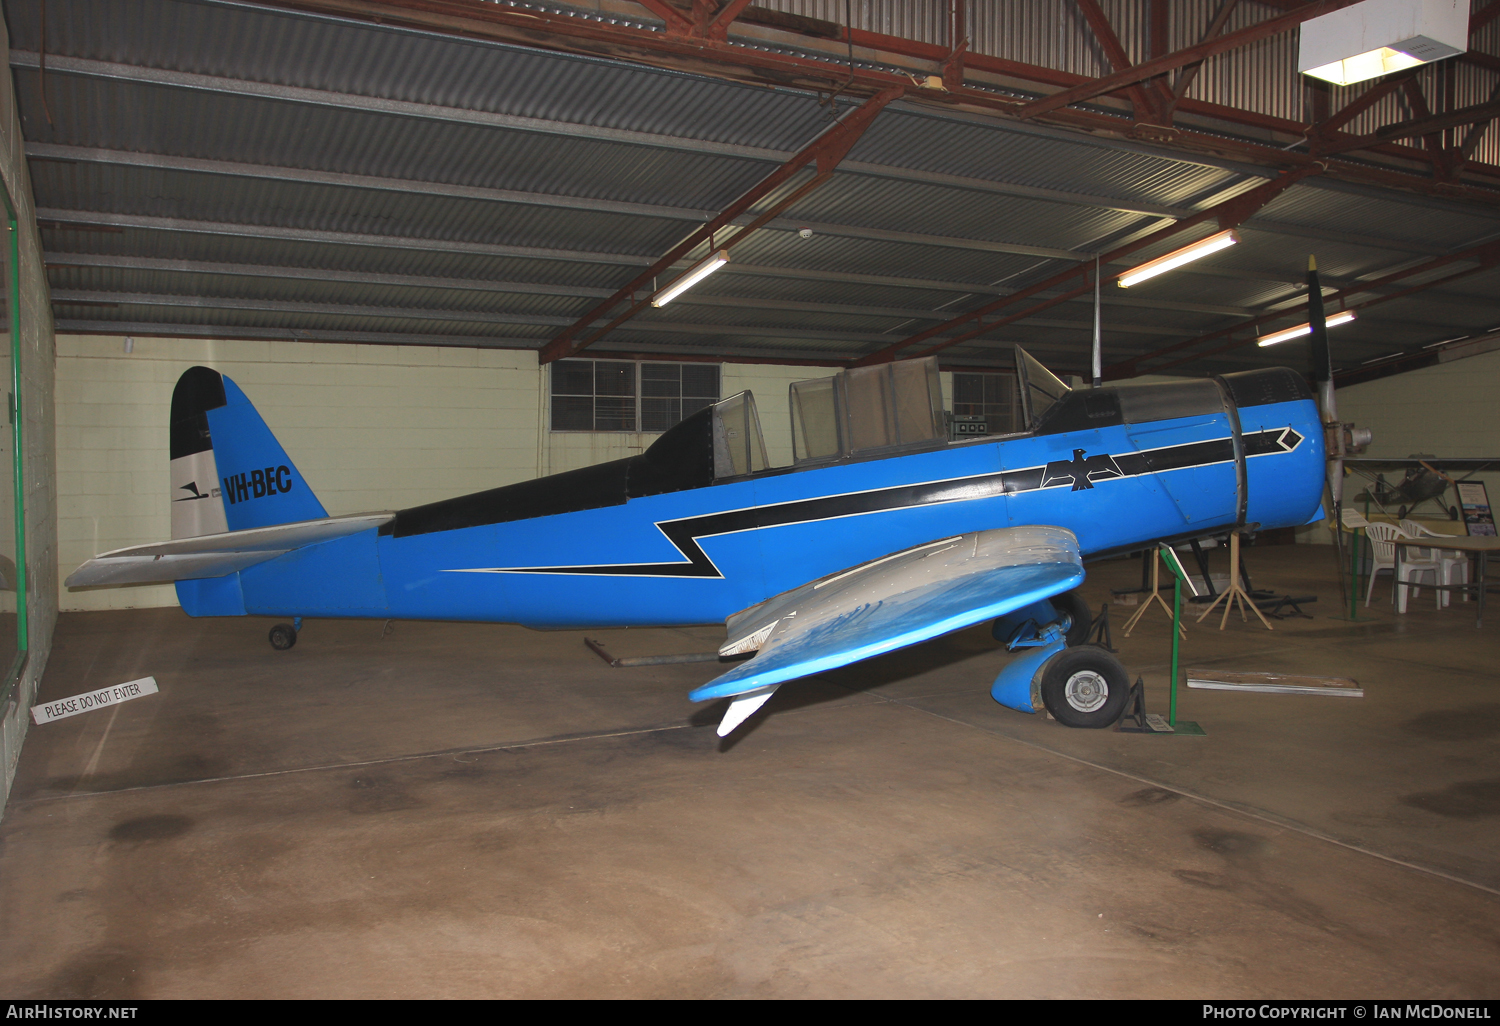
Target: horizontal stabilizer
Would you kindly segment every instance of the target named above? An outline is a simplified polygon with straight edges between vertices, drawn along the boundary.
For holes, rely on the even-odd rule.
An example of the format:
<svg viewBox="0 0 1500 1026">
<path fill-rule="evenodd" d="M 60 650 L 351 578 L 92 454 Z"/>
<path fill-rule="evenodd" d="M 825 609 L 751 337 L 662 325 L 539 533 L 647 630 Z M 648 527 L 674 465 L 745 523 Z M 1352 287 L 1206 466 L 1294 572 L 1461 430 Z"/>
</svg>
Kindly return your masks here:
<svg viewBox="0 0 1500 1026">
<path fill-rule="evenodd" d="M 1006 614 L 1080 585 L 1084 576 L 1076 536 L 1060 527 L 1034 526 L 971 533 L 915 547 L 789 591 L 730 619 L 730 636 L 720 653 L 730 654 L 758 647 L 756 656 L 690 693 L 694 702 L 740 695 L 908 646 Z"/>
<path fill-rule="evenodd" d="M 763 705 L 776 690 L 776 685 L 754 693 L 742 694 L 733 699 L 717 730 L 718 737 L 727 736 Z"/>
<path fill-rule="evenodd" d="M 382 512 L 319 519 L 209 535 L 119 549 L 96 556 L 80 566 L 64 581 L 67 587 L 137 584 L 220 577 L 275 558 L 295 549 L 376 528 L 394 519 L 394 513 Z"/>
</svg>

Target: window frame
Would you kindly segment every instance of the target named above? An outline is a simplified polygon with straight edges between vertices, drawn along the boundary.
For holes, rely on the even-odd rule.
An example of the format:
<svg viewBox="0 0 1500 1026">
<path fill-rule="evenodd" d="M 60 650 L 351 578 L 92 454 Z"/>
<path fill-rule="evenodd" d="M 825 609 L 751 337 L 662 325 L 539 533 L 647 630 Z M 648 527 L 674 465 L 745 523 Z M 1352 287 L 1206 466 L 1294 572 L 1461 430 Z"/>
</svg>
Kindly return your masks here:
<svg viewBox="0 0 1500 1026">
<path fill-rule="evenodd" d="M 642 369 L 647 366 L 703 367 L 710 366 L 715 369 L 717 379 L 716 386 L 717 395 L 711 398 L 710 403 L 722 401 L 724 388 L 723 381 L 723 364 L 695 361 L 630 359 L 615 359 L 605 356 L 571 358 L 554 362 L 548 376 L 547 413 L 547 428 L 549 434 L 595 435 L 600 434 L 660 434 L 671 428 L 643 429 L 643 399 L 668 398 L 643 395 L 643 382 Z M 562 363 L 620 363 L 633 365 L 634 429 L 608 428 L 557 428 L 554 422 L 554 404 L 556 399 L 570 397 L 567 393 L 558 394 L 555 385 L 556 368 Z M 596 391 L 589 398 L 596 399 L 600 397 Z M 678 401 L 684 399 L 679 388 Z M 701 396 L 689 396 L 694 399 L 709 398 Z M 680 423 L 683 417 L 679 417 L 676 423 Z M 597 421 L 597 406 L 594 415 Z"/>
<path fill-rule="evenodd" d="M 952 399 L 950 403 L 952 415 L 976 415 L 988 417 L 999 415 L 1000 411 L 960 414 L 959 406 L 974 407 L 999 407 L 1001 403 L 981 403 L 961 402 L 959 398 L 959 376 L 969 376 L 984 378 L 1003 378 L 1009 381 L 1009 401 L 1006 405 L 1010 418 L 1010 430 L 981 435 L 968 436 L 972 438 L 989 438 L 1028 433 L 1031 427 L 1027 424 L 1018 374 L 1012 370 L 960 371 L 956 369 L 953 373 Z"/>
</svg>

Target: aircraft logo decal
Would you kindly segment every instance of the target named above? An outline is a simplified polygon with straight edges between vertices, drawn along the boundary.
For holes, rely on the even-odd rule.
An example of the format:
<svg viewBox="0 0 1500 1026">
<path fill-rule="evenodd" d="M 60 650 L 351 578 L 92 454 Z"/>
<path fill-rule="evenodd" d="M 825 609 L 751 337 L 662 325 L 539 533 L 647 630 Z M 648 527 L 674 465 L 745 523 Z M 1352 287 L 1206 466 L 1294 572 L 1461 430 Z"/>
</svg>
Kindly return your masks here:
<svg viewBox="0 0 1500 1026">
<path fill-rule="evenodd" d="M 1054 461 L 1047 464 L 1044 470 L 1041 487 L 1045 488 L 1067 481 L 1072 483 L 1072 491 L 1094 488 L 1093 480 L 1124 477 L 1125 475 L 1113 457 L 1107 453 L 1085 458 L 1085 449 L 1073 449 L 1073 461 Z"/>
<path fill-rule="evenodd" d="M 183 497 L 172 500 L 176 502 L 191 501 L 201 499 L 208 499 L 214 497 L 212 493 L 207 493 L 199 491 L 196 482 L 189 482 L 187 485 L 180 486 L 178 490 L 183 490 L 192 492 L 193 494 Z"/>
<path fill-rule="evenodd" d="M 1227 437 L 1113 456 L 1103 454 L 1085 458 L 1085 450 L 1074 450 L 1074 459 L 1018 470 L 800 500 L 657 522 L 656 526 L 686 561 L 534 567 L 453 568 L 444 572 L 670 577 L 724 578 L 722 573 L 698 542 L 701 538 L 950 502 L 971 500 L 1071 485 L 1071 492 L 1094 488 L 1094 481 L 1119 480 L 1144 474 L 1233 462 L 1233 438 Z M 1246 457 L 1291 453 L 1300 446 L 1304 436 L 1287 426 L 1243 435 Z"/>
</svg>

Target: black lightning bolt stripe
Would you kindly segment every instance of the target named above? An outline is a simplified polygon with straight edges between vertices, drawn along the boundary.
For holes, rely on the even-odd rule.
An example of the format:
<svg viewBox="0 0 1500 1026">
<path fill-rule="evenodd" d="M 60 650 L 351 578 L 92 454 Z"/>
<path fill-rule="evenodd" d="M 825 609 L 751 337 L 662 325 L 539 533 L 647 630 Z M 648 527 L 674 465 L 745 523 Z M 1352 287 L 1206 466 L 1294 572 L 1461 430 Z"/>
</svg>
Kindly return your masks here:
<svg viewBox="0 0 1500 1026">
<path fill-rule="evenodd" d="M 743 531 L 819 521 L 898 509 L 1041 490 L 1048 468 L 1040 466 L 1019 470 L 794 501 L 658 522 L 657 526 L 686 561 L 575 566 L 475 568 L 456 571 L 537 574 L 706 578 L 721 579 L 723 575 L 697 542 L 701 539 Z M 1113 456 L 1121 475 L 1106 471 L 1094 481 L 1115 480 L 1147 474 L 1233 461 L 1232 440 L 1228 437 Z M 1304 438 L 1289 426 L 1245 435 L 1246 453 L 1250 456 L 1292 452 Z M 1071 476 L 1054 473 L 1044 487 L 1067 487 L 1073 483 Z"/>
</svg>

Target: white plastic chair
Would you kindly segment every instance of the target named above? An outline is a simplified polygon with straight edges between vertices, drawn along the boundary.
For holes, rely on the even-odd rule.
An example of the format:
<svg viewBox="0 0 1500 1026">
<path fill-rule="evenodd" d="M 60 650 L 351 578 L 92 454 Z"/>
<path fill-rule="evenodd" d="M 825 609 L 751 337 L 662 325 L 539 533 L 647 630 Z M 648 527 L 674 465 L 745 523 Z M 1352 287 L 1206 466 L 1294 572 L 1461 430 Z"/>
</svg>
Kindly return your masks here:
<svg viewBox="0 0 1500 1026">
<path fill-rule="evenodd" d="M 1441 582 L 1446 585 L 1467 584 L 1469 577 L 1469 557 L 1467 553 L 1455 550 L 1446 550 L 1438 547 L 1415 549 L 1409 547 L 1407 551 L 1417 553 L 1416 558 L 1437 561 L 1441 567 Z M 1424 525 L 1405 518 L 1401 523 L 1401 528 L 1409 537 L 1441 539 L 1445 536 L 1432 531 Z M 1445 607 L 1450 603 L 1451 594 L 1443 591 L 1441 605 Z M 1468 601 L 1467 592 L 1462 592 L 1462 601 Z"/>
<path fill-rule="evenodd" d="M 1396 526 L 1381 522 L 1369 522 L 1365 529 L 1372 547 L 1372 563 L 1369 586 L 1367 590 L 1366 607 L 1370 605 L 1376 576 L 1384 568 L 1395 572 L 1395 540 L 1410 538 Z M 1433 584 L 1439 583 L 1441 568 L 1437 561 L 1409 558 L 1415 550 L 1408 548 L 1401 565 L 1401 579 L 1410 584 L 1413 577 L 1423 573 L 1433 573 Z M 1419 589 L 1397 587 L 1397 613 L 1406 613 L 1407 590 L 1419 595 Z M 1441 608 L 1442 591 L 1437 591 L 1437 608 Z"/>
</svg>

